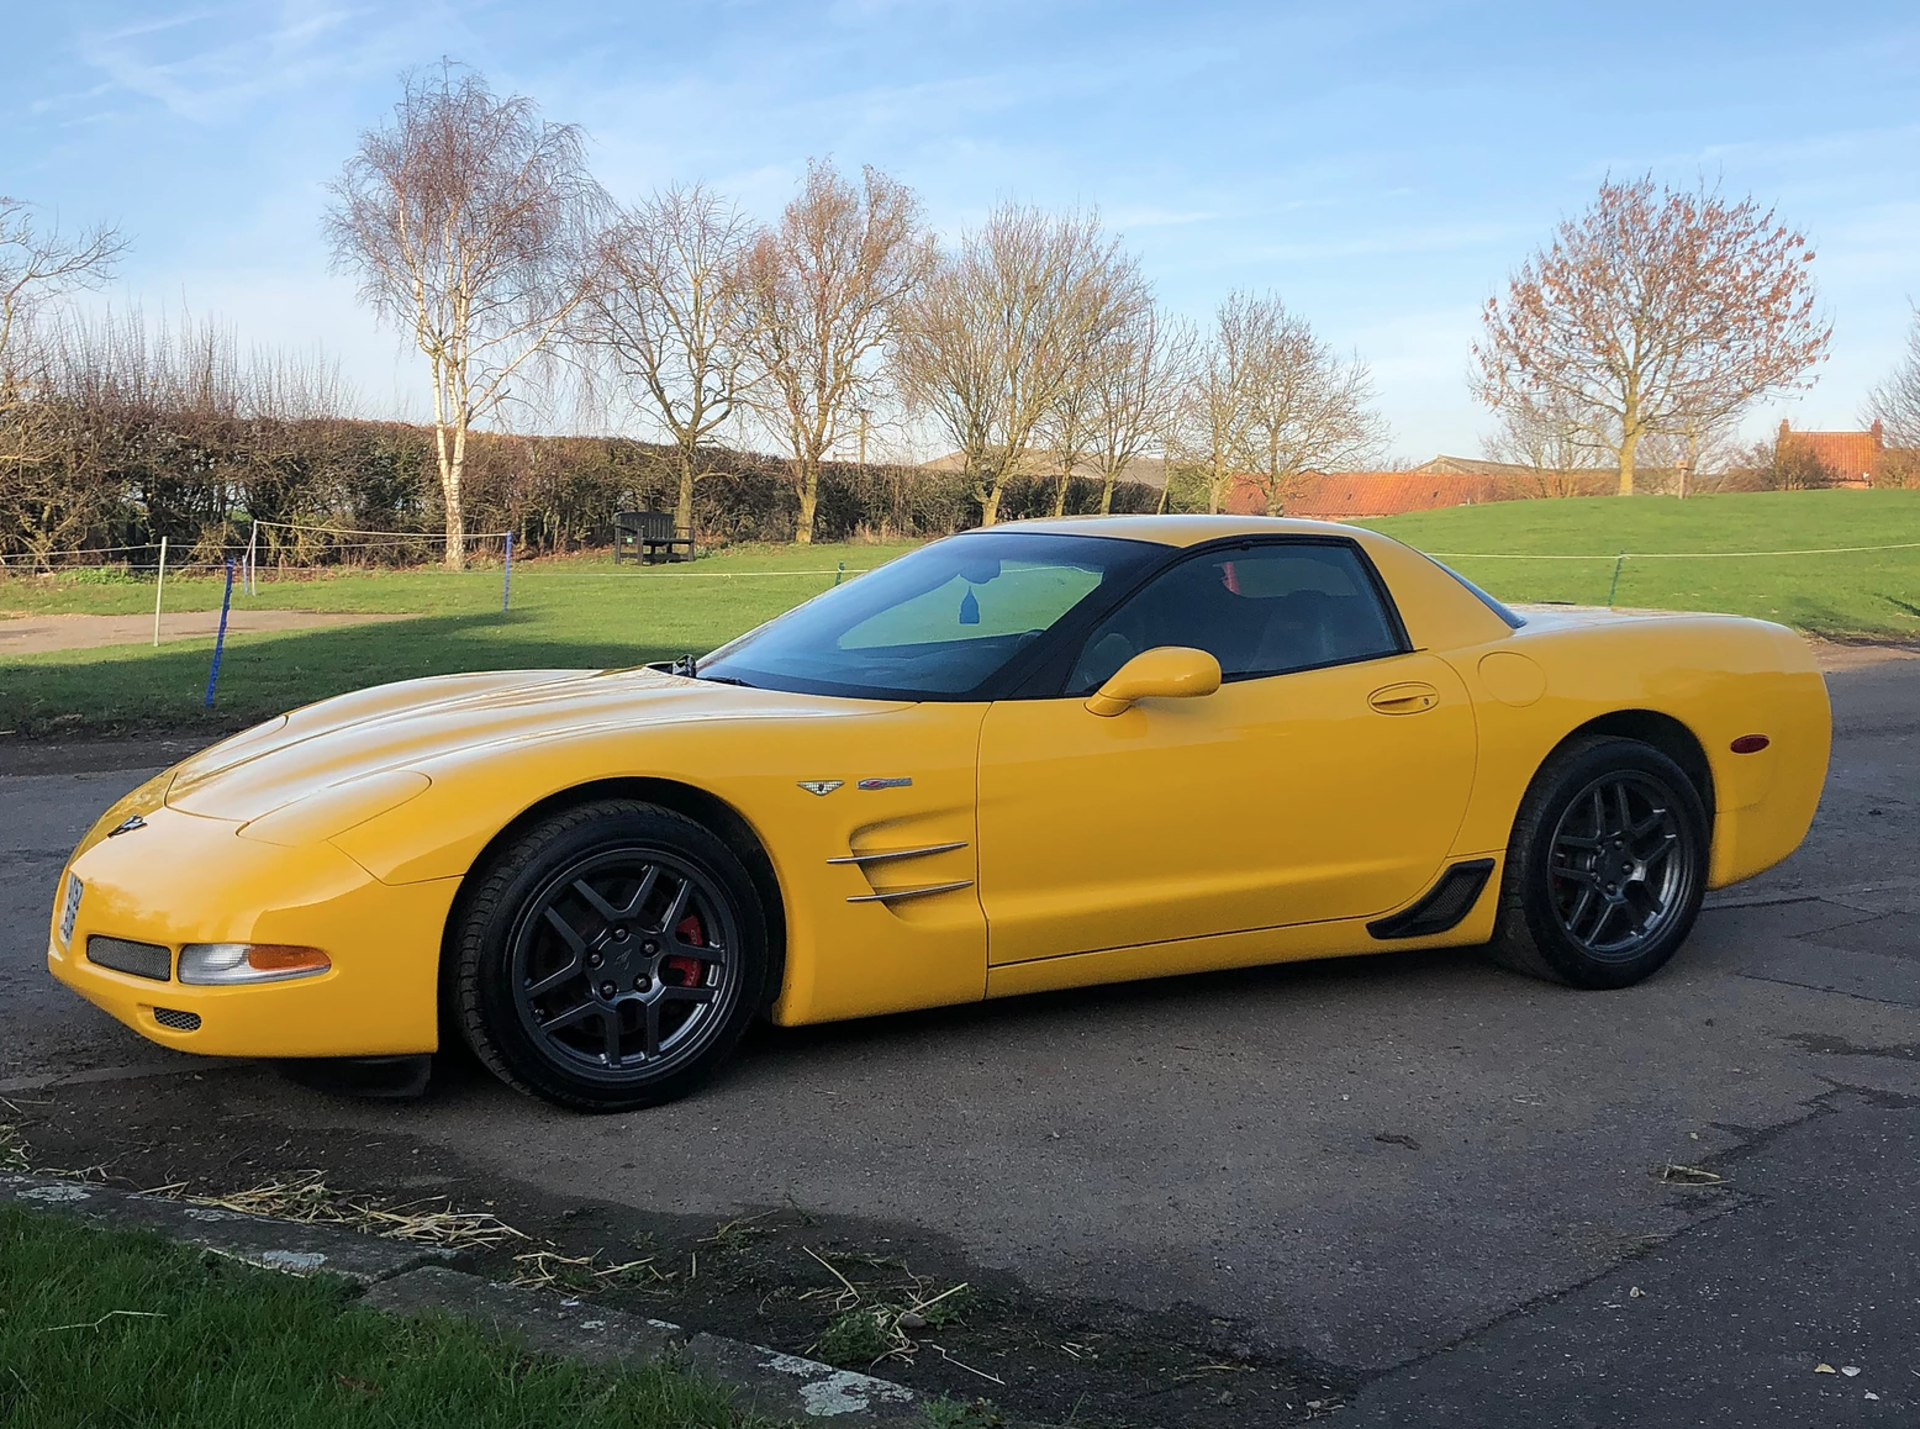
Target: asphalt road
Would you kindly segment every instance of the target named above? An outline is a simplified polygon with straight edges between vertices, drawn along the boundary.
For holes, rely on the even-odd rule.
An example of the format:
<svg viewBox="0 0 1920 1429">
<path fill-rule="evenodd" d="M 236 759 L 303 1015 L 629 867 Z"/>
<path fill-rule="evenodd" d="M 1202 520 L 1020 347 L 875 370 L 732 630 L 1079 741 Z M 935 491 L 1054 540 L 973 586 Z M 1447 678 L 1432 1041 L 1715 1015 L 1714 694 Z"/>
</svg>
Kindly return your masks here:
<svg viewBox="0 0 1920 1429">
<path fill-rule="evenodd" d="M 1578 994 L 1495 972 L 1468 955 L 1402 955 L 1187 979 L 759 1036 L 714 1087 L 686 1103 L 633 1116 L 582 1119 L 521 1099 L 473 1073 L 449 1072 L 422 1103 L 378 1105 L 307 1091 L 253 1068 L 218 1073 L 152 1048 L 54 986 L 42 970 L 47 905 L 63 853 L 97 811 L 142 776 L 150 745 L 18 751 L 1 756 L 0 948 L 0 1092 L 18 1097 L 82 1068 L 85 1080 L 36 1092 L 77 1120 L 106 1098 L 126 1124 L 238 1126 L 221 1154 L 260 1167 L 297 1137 L 329 1136 L 362 1156 L 459 1169 L 459 1183 L 711 1225 L 780 1205 L 939 1254 L 1036 1297 L 1157 1336 L 1194 1334 L 1196 1350 L 1335 1386 L 1316 1409 L 1224 1374 L 1218 1422 L 1281 1423 L 1311 1411 L 1366 1424 L 1775 1425 L 1920 1422 L 1920 1243 L 1912 1190 L 1920 1130 L 1920 660 L 1903 658 L 1831 674 L 1837 745 L 1826 797 L 1806 847 L 1761 879 L 1714 896 L 1688 947 L 1656 980 L 1620 994 Z M 1103 1406 L 1114 1423 L 1198 1422 L 1187 1400 Z M 1072 1394 L 1071 1371 L 1042 1386 L 980 1387 L 1030 1412 Z M 1660 1174 L 1665 1166 L 1706 1167 L 1720 1180 L 1692 1186 Z"/>
</svg>

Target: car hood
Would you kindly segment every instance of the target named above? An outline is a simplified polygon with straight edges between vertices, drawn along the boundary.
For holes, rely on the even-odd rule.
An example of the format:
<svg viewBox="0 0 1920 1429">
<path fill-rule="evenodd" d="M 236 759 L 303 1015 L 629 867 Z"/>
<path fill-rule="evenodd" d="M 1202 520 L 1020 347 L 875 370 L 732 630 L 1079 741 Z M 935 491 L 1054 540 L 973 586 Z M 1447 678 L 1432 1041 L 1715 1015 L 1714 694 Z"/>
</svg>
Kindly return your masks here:
<svg viewBox="0 0 1920 1429">
<path fill-rule="evenodd" d="M 901 707 L 895 702 L 838 699 L 745 688 L 637 668 L 599 671 L 521 671 L 439 677 L 376 687 L 304 707 L 215 745 L 178 766 L 164 796 L 167 806 L 187 813 L 244 822 L 318 792 L 382 771 L 420 768 L 443 756 L 492 746 L 502 750 L 544 741 L 688 721 L 829 718 L 867 715 Z"/>
</svg>

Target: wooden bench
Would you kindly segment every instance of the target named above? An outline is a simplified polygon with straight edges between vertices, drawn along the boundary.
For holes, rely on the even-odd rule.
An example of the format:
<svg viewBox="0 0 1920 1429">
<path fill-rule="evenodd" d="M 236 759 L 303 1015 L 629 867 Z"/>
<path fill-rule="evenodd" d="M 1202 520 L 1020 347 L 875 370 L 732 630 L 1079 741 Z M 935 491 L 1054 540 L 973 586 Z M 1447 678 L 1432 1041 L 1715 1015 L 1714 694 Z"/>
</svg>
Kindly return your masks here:
<svg viewBox="0 0 1920 1429">
<path fill-rule="evenodd" d="M 673 514 L 662 511 L 623 511 L 615 513 L 614 524 L 615 543 L 614 560 L 616 565 L 627 560 L 649 565 L 659 560 L 694 559 L 693 536 L 676 534 Z"/>
</svg>

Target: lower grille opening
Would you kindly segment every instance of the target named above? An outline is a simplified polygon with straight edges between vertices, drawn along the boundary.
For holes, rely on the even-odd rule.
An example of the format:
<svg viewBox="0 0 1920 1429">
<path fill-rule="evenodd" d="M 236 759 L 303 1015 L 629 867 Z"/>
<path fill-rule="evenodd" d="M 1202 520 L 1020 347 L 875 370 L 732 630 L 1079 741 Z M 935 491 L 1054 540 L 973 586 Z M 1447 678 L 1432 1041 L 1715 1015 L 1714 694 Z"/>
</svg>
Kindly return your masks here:
<svg viewBox="0 0 1920 1429">
<path fill-rule="evenodd" d="M 157 1007 L 153 1009 L 154 1018 L 159 1024 L 172 1030 L 185 1031 L 197 1030 L 201 1025 L 202 1020 L 199 1014 L 188 1011 Z"/>
<path fill-rule="evenodd" d="M 87 938 L 86 956 L 92 963 L 121 972 L 160 981 L 170 981 L 172 968 L 172 951 L 165 946 L 93 934 Z"/>
</svg>

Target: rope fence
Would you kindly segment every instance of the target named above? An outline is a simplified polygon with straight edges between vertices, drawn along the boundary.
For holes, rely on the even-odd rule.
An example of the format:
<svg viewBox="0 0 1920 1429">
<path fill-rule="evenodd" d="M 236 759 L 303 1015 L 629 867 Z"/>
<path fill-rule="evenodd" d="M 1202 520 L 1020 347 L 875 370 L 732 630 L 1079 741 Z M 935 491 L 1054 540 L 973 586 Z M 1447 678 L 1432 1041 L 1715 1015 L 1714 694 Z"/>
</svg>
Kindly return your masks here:
<svg viewBox="0 0 1920 1429">
<path fill-rule="evenodd" d="M 1538 561 L 1591 561 L 1792 557 L 1810 555 L 1849 554 L 1870 552 L 1920 549 L 1920 541 L 1884 545 L 1754 551 L 1679 552 L 1626 552 L 1582 554 L 1471 553 L 1434 551 L 1426 554 L 1447 559 Z"/>
</svg>

